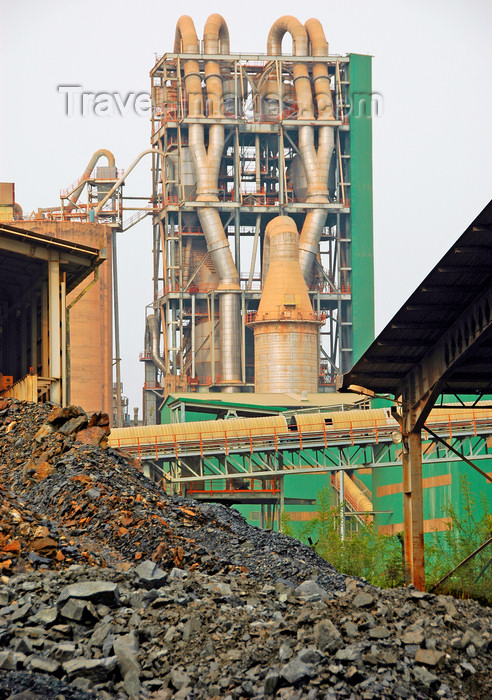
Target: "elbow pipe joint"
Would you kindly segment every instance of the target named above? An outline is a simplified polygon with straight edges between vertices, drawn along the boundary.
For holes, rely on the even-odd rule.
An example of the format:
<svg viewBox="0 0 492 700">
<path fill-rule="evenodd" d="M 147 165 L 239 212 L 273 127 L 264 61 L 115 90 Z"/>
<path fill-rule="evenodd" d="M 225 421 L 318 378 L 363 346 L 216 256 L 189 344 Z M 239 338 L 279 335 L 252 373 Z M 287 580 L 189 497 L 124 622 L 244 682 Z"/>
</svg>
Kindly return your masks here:
<svg viewBox="0 0 492 700">
<path fill-rule="evenodd" d="M 205 54 L 218 54 L 220 49 L 220 54 L 226 54 L 230 53 L 230 46 L 229 31 L 226 23 L 223 17 L 219 13 L 214 13 L 207 18 L 204 30 L 204 48 Z"/>
<path fill-rule="evenodd" d="M 304 27 L 297 18 L 289 15 L 285 15 L 278 19 L 272 26 L 269 33 L 267 41 L 267 53 L 270 55 L 279 55 L 282 53 L 281 49 L 282 39 L 286 33 L 290 33 L 293 41 L 293 52 L 295 56 L 307 56 L 308 52 L 308 37 Z"/>
<path fill-rule="evenodd" d="M 147 316 L 147 321 L 151 336 L 152 342 L 152 359 L 155 365 L 162 373 L 164 376 L 166 373 L 166 367 L 164 362 L 160 356 L 159 351 L 159 334 L 158 323 L 156 318 L 154 314 Z"/>
</svg>

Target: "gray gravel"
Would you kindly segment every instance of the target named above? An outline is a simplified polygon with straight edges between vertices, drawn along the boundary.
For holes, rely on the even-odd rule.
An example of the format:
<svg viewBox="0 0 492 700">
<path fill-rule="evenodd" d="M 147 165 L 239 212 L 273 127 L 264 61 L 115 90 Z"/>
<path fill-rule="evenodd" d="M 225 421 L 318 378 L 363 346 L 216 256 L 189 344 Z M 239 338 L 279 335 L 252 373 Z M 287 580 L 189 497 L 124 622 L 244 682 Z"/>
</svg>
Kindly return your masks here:
<svg viewBox="0 0 492 700">
<path fill-rule="evenodd" d="M 231 700 L 246 698 L 367 698 L 492 698 L 492 611 L 476 603 L 404 589 L 382 590 L 339 573 L 310 548 L 286 536 L 251 527 L 235 510 L 167 496 L 138 471 L 139 466 L 117 451 L 90 444 L 76 444 L 80 430 L 104 442 L 105 416 L 89 416 L 75 406 L 52 414 L 51 407 L 11 401 L 0 404 L 0 700 L 112 698 L 224 698 Z"/>
</svg>

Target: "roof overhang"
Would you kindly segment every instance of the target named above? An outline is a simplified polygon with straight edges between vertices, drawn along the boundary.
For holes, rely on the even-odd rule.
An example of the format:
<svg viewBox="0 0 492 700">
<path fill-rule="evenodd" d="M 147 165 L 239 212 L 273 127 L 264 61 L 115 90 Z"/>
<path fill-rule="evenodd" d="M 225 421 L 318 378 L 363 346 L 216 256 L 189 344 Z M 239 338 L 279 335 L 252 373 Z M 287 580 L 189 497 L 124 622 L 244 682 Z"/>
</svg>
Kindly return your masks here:
<svg viewBox="0 0 492 700">
<path fill-rule="evenodd" d="M 2 274 L 0 278 L 0 298 L 15 300 L 18 296 L 18 289 L 24 294 L 28 289 L 34 287 L 46 273 L 46 265 L 49 261 L 55 259 L 59 261 L 60 269 L 66 276 L 66 288 L 68 293 L 76 287 L 94 270 L 106 259 L 106 251 L 74 243 L 5 224 L 0 224 L 0 253 L 2 261 Z"/>
<path fill-rule="evenodd" d="M 338 378 L 337 391 L 357 391 L 367 394 L 390 394 L 400 396 L 412 377 L 434 389 L 436 393 L 475 394 L 492 393 L 492 202 L 490 202 L 446 253 L 395 315 L 350 371 Z"/>
</svg>

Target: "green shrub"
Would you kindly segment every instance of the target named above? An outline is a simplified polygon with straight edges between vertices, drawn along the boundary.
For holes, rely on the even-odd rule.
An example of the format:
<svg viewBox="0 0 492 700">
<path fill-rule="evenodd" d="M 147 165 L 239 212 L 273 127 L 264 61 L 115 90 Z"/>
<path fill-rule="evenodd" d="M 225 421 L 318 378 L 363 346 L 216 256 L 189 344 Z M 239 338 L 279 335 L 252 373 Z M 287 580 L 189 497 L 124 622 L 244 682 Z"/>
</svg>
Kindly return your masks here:
<svg viewBox="0 0 492 700">
<path fill-rule="evenodd" d="M 299 526 L 295 532 L 298 539 L 313 546 L 319 555 L 334 565 L 337 570 L 346 574 L 365 578 L 375 585 L 386 587 L 403 585 L 403 567 L 401 543 L 397 537 L 378 534 L 372 524 L 358 524 L 356 530 L 347 525 L 347 531 L 342 541 L 340 532 L 341 518 L 339 510 L 330 505 L 330 489 L 326 488 L 317 493 L 317 513 L 313 519 Z M 282 520 L 282 531 L 293 536 L 294 529 L 287 515 Z"/>
<path fill-rule="evenodd" d="M 366 578 L 370 583 L 383 587 L 394 587 L 404 585 L 404 566 L 401 536 L 379 535 L 372 524 L 359 524 L 353 528 L 354 518 L 346 519 L 346 538 L 341 537 L 341 517 L 339 508 L 330 505 L 330 488 L 326 487 L 317 494 L 317 512 L 311 520 L 296 527 L 291 521 L 288 513 L 282 513 L 282 531 L 314 547 L 318 554 L 331 563 L 343 574 Z M 427 588 L 430 588 L 492 535 L 492 517 L 488 512 L 486 498 L 482 496 L 477 506 L 470 488 L 469 480 L 464 475 L 459 486 L 464 505 L 462 518 L 450 502 L 445 506 L 445 514 L 451 521 L 447 531 L 428 535 L 425 543 Z M 436 592 L 451 594 L 457 597 L 471 597 L 488 604 L 492 603 L 492 546 L 488 546 L 448 579 Z"/>
<path fill-rule="evenodd" d="M 426 570 L 427 584 L 430 588 L 465 559 L 471 553 L 492 536 L 492 517 L 489 512 L 485 496 L 482 494 L 478 503 L 472 494 L 468 477 L 464 474 L 460 479 L 460 489 L 463 506 L 463 514 L 460 518 L 451 501 L 445 505 L 445 515 L 450 518 L 448 529 L 440 533 L 434 533 L 426 545 Z M 481 551 L 443 583 L 436 592 L 452 594 L 456 597 L 472 597 L 484 602 L 492 603 L 492 545 Z"/>
</svg>

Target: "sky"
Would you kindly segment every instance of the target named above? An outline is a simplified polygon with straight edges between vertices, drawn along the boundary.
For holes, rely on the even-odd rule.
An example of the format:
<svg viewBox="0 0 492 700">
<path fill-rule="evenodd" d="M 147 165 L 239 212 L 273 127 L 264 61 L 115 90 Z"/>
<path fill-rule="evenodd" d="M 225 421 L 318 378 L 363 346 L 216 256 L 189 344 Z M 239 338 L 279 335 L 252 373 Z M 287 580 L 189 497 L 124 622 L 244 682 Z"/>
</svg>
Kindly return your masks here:
<svg viewBox="0 0 492 700">
<path fill-rule="evenodd" d="M 492 158 L 492 43 L 490 39 L 492 4 L 489 0 L 348 0 L 339 3 L 328 0 L 272 0 L 222 1 L 210 4 L 197 0 L 182 3 L 117 0 L 72 0 L 0 0 L 2 20 L 0 30 L 0 182 L 16 182 L 16 198 L 26 212 L 59 204 L 59 191 L 80 177 L 93 152 L 104 147 L 115 153 L 117 167 L 124 169 L 150 144 L 150 120 L 130 110 L 125 114 L 97 115 L 91 110 L 84 116 L 78 108 L 73 116 L 66 115 L 66 95 L 59 91 L 59 85 L 79 85 L 84 92 L 121 94 L 150 92 L 149 72 L 157 55 L 173 49 L 175 25 L 180 14 L 191 15 L 200 37 L 208 14 L 221 12 L 229 27 L 232 52 L 265 52 L 268 32 L 276 18 L 291 13 L 304 23 L 309 17 L 317 17 L 323 24 L 331 53 L 366 53 L 373 56 L 373 90 L 381 96 L 383 111 L 373 122 L 374 225 L 376 333 L 382 329 L 434 265 L 492 197 Z M 122 379 L 130 408 L 140 406 L 144 364 L 138 362 L 138 353 L 143 350 L 145 306 L 152 301 L 152 221 L 148 218 L 127 232 L 118 234 L 118 264 L 121 328 Z M 126 195 L 151 196 L 150 159 L 144 159 L 127 180 Z"/>
</svg>

